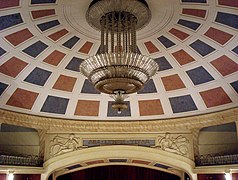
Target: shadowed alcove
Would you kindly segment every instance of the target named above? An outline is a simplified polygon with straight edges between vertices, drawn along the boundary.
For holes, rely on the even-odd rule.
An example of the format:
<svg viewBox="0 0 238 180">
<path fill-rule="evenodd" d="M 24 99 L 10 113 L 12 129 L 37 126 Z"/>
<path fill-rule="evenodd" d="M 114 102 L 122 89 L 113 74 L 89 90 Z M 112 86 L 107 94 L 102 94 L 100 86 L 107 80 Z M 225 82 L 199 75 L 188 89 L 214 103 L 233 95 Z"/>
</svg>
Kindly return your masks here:
<svg viewBox="0 0 238 180">
<path fill-rule="evenodd" d="M 156 170 L 152 169 L 134 166 L 129 166 L 117 165 L 115 166 L 102 166 L 91 168 L 86 169 L 78 171 L 63 175 L 58 177 L 57 180 L 97 180 L 101 179 L 106 180 L 179 180 L 180 178 L 178 176 L 161 171 Z"/>
</svg>

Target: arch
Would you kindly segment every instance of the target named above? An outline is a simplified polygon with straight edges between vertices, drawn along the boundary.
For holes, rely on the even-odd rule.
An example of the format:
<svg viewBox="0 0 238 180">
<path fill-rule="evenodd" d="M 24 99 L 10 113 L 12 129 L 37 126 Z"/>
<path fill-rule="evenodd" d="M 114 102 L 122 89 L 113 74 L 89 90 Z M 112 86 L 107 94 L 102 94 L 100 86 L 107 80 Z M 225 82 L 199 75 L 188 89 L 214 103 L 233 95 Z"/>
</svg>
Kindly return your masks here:
<svg viewBox="0 0 238 180">
<path fill-rule="evenodd" d="M 81 169 L 105 165 L 113 165 L 118 164 L 122 165 L 123 163 L 113 163 L 106 161 L 97 164 L 89 165 L 84 162 L 90 162 L 98 160 L 107 159 L 131 159 L 144 161 L 151 162 L 150 165 L 143 164 L 130 161 L 124 164 L 128 165 L 132 165 L 150 168 L 156 168 L 154 164 L 158 163 L 167 166 L 172 167 L 175 171 L 179 171 L 186 172 L 192 179 L 196 180 L 197 178 L 193 171 L 195 165 L 193 161 L 187 158 L 171 153 L 156 149 L 144 147 L 136 146 L 115 145 L 113 146 L 104 146 L 88 148 L 68 153 L 52 158 L 45 162 L 44 165 L 45 172 L 42 176 L 42 180 L 46 180 L 51 173 L 62 170 L 70 166 L 77 164 L 82 164 Z"/>
</svg>

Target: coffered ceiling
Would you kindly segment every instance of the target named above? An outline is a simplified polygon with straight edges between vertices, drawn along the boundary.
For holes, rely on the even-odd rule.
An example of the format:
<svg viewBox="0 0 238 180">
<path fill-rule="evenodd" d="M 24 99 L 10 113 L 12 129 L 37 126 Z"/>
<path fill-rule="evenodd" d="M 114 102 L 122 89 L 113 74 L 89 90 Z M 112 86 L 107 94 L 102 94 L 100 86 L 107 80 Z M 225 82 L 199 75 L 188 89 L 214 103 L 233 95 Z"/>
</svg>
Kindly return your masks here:
<svg viewBox="0 0 238 180">
<path fill-rule="evenodd" d="M 146 85 L 139 93 L 130 95 L 127 101 L 129 109 L 119 114 L 111 108 L 112 100 L 107 94 L 100 94 L 79 71 L 79 65 L 85 58 L 93 55 L 98 51 L 100 34 L 86 23 L 85 14 L 91 1 L 86 0 L 0 0 L 0 105 L 2 109 L 35 115 L 67 119 L 90 120 L 134 120 L 165 119 L 210 113 L 237 107 L 238 101 L 238 1 L 232 0 L 146 0 L 152 12 L 152 18 L 148 26 L 138 32 L 138 49 L 141 53 L 152 57 L 160 65 L 160 70 Z"/>
</svg>

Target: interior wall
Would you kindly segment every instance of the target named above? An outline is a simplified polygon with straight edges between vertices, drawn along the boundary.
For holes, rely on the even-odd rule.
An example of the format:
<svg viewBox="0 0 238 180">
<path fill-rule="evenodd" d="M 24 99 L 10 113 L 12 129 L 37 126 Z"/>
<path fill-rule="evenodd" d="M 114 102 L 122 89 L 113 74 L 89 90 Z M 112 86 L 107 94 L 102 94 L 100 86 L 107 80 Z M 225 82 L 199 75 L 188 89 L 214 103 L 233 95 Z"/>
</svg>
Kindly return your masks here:
<svg viewBox="0 0 238 180">
<path fill-rule="evenodd" d="M 200 130 L 199 137 L 199 153 L 200 155 L 215 154 L 225 155 L 230 154 L 234 154 L 238 153 L 238 142 L 236 124 L 235 122 L 231 123 L 221 125 L 206 127 Z"/>
<path fill-rule="evenodd" d="M 10 125 L 6 124 L 1 124 L 0 133 L 0 147 L 1 145 L 0 153 L 3 154 L 20 155 L 18 154 L 25 155 L 39 155 L 39 138 L 38 133 L 35 129 L 17 126 Z"/>
</svg>

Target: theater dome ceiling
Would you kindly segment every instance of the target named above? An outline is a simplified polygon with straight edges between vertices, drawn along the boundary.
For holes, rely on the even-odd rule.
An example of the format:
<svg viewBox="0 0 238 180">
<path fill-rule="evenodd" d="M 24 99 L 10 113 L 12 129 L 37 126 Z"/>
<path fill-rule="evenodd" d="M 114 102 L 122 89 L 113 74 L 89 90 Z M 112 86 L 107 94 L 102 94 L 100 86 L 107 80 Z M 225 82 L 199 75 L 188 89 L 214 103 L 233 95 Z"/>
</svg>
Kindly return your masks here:
<svg viewBox="0 0 238 180">
<path fill-rule="evenodd" d="M 79 65 L 86 58 L 95 54 L 98 50 L 100 43 L 99 39 L 100 34 L 86 23 L 85 14 L 91 0 L 0 0 L 0 91 L 1 97 L 0 104 L 2 109 L 42 116 L 69 119 L 92 120 L 134 120 L 165 119 L 210 113 L 237 107 L 238 101 L 238 0 L 146 0 L 152 12 L 152 18 L 148 26 L 138 32 L 138 51 L 153 58 L 160 66 L 158 73 L 152 78 L 140 92 L 131 95 L 126 100 L 129 108 L 120 114 L 110 108 L 113 100 L 108 95 L 99 93 L 79 71 Z"/>
</svg>

